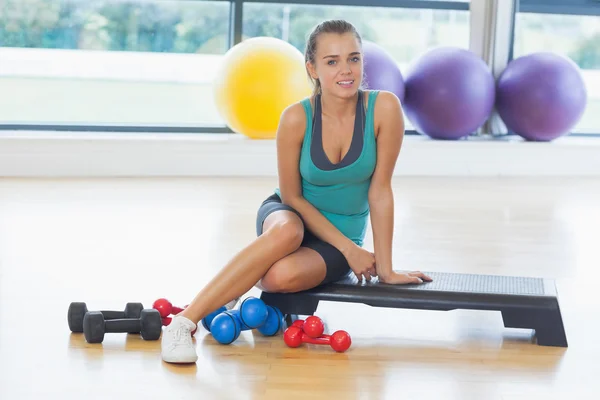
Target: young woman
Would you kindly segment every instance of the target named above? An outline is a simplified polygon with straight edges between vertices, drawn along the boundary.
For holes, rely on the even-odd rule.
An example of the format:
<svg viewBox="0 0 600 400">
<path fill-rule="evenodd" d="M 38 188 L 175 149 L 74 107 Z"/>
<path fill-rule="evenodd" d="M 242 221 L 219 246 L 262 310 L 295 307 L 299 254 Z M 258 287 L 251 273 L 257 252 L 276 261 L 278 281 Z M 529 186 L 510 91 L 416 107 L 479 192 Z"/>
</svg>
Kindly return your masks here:
<svg viewBox="0 0 600 400">
<path fill-rule="evenodd" d="M 162 337 L 162 357 L 165 362 L 180 363 L 197 362 L 197 355 L 190 333 L 207 314 L 226 304 L 230 306 L 255 285 L 266 292 L 293 292 L 305 290 L 343 278 L 347 273 L 354 273 L 359 280 L 377 277 L 382 282 L 392 284 L 421 283 L 432 279 L 420 272 L 399 273 L 392 269 L 392 246 L 394 207 L 391 179 L 404 136 L 404 121 L 400 101 L 394 94 L 386 91 L 366 91 L 362 89 L 363 66 L 361 37 L 351 24 L 342 20 L 329 20 L 318 25 L 309 36 L 305 54 L 307 71 L 314 84 L 315 90 L 312 96 L 288 107 L 282 114 L 276 138 L 278 166 L 279 188 L 260 205 L 257 215 L 257 239 L 236 254 L 196 296 L 190 305 L 165 328 Z M 361 248 L 370 215 L 373 232 L 374 254 Z"/>
</svg>

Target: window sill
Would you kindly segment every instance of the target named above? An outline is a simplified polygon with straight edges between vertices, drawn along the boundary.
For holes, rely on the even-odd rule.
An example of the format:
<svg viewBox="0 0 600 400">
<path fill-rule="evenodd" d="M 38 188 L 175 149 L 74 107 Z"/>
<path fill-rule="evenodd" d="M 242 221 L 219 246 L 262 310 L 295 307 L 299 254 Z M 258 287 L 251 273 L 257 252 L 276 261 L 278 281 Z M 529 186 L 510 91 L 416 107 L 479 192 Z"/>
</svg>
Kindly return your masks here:
<svg viewBox="0 0 600 400">
<path fill-rule="evenodd" d="M 275 140 L 251 140 L 240 135 L 220 134 L 100 133 L 5 131 L 0 133 L 0 177 L 81 177 L 114 176 L 260 176 L 275 177 L 277 173 Z M 395 176 L 600 176 L 600 138 L 567 137 L 548 143 L 524 142 L 518 138 L 489 140 L 475 139 L 456 141 L 437 141 L 421 136 L 407 135 L 395 171 Z"/>
</svg>

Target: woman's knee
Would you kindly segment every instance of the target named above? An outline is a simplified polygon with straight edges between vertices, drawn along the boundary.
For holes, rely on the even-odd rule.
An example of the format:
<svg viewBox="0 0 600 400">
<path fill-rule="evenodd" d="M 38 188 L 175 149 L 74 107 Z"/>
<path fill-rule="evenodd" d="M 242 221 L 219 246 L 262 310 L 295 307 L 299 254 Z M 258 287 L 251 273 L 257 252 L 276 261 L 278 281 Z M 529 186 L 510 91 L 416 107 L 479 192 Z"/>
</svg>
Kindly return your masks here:
<svg viewBox="0 0 600 400">
<path fill-rule="evenodd" d="M 290 265 L 285 265 L 290 263 L 286 261 L 280 261 L 275 263 L 263 277 L 260 282 L 261 287 L 267 292 L 278 293 L 290 293 L 295 285 L 297 277 Z"/>
<path fill-rule="evenodd" d="M 302 242 L 304 234 L 304 227 L 300 219 L 286 218 L 278 218 L 272 221 L 265 221 L 265 229 L 263 234 L 269 237 L 276 247 L 284 249 L 289 254 L 299 248 Z"/>
<path fill-rule="evenodd" d="M 297 261 L 287 258 L 279 261 L 274 264 L 260 281 L 261 288 L 265 291 L 275 293 L 291 293 L 309 289 L 318 285 L 324 278 L 325 271 L 318 269 L 311 270 L 306 268 L 306 265 L 300 265 Z"/>
</svg>

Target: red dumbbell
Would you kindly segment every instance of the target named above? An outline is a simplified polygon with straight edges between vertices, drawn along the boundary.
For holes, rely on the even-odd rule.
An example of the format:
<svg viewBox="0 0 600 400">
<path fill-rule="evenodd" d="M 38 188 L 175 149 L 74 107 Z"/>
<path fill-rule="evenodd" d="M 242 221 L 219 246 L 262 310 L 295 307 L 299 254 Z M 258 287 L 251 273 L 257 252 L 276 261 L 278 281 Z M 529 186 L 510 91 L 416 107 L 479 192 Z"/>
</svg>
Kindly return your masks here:
<svg viewBox="0 0 600 400">
<path fill-rule="evenodd" d="M 284 341 L 288 346 L 293 348 L 298 347 L 303 343 L 322 345 L 330 345 L 332 349 L 338 352 L 345 352 L 351 345 L 351 336 L 345 331 L 339 330 L 330 335 L 323 335 L 317 338 L 311 337 L 302 331 L 302 329 L 297 326 L 291 326 L 284 332 Z"/>
<path fill-rule="evenodd" d="M 174 315 L 178 314 L 184 310 L 178 307 L 173 306 L 171 302 L 165 298 L 161 298 L 156 300 L 153 304 L 153 308 L 159 311 L 162 318 L 167 317 L 172 314 Z"/>
<path fill-rule="evenodd" d="M 324 334 L 324 324 L 321 318 L 314 316 L 310 316 L 303 320 L 297 320 L 292 323 L 292 326 L 295 326 L 303 330 L 305 334 L 310 337 L 317 338 Z"/>
<path fill-rule="evenodd" d="M 183 311 L 183 309 L 172 305 L 172 303 L 165 298 L 161 298 L 156 300 L 153 304 L 153 308 L 158 310 L 161 316 L 163 326 L 166 326 L 170 324 L 172 320 L 168 315 L 176 315 Z M 196 333 L 197 329 L 196 327 L 191 333 L 192 337 Z M 188 307 L 186 305 L 184 308 Z"/>
</svg>

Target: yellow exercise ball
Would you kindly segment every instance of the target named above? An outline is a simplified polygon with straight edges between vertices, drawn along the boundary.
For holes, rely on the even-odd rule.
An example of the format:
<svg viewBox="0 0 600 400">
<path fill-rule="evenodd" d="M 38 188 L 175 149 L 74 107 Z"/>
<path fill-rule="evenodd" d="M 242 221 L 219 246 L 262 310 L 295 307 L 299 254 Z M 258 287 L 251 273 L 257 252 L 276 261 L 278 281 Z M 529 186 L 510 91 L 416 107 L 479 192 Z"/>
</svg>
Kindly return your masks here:
<svg viewBox="0 0 600 400">
<path fill-rule="evenodd" d="M 290 44 L 280 39 L 267 37 L 256 37 L 245 40 L 231 48 L 225 55 L 214 82 L 214 98 L 217 109 L 226 123 L 233 131 L 254 139 L 270 139 L 275 138 L 280 117 L 285 108 L 311 94 L 311 86 L 306 73 L 303 54 Z"/>
</svg>

